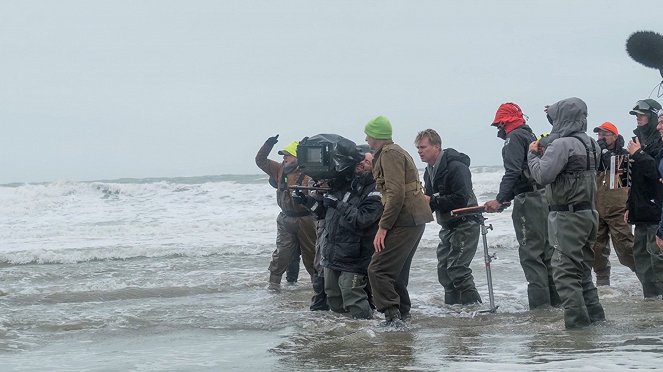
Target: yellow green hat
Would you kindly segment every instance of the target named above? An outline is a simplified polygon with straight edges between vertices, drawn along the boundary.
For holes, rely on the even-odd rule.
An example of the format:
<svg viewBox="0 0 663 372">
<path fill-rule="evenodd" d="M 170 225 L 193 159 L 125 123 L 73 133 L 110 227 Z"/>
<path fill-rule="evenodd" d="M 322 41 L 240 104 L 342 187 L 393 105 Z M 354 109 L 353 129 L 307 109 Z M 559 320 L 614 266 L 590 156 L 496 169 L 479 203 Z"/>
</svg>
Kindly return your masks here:
<svg viewBox="0 0 663 372">
<path fill-rule="evenodd" d="M 390 140 L 392 137 L 392 127 L 389 120 L 383 116 L 378 116 L 366 124 L 364 131 L 366 135 L 375 139 L 386 140 Z"/>
<path fill-rule="evenodd" d="M 290 143 L 283 149 L 278 151 L 279 156 L 280 155 L 290 155 L 296 157 L 297 157 L 297 149 L 299 145 L 299 141 L 294 141 Z"/>
</svg>

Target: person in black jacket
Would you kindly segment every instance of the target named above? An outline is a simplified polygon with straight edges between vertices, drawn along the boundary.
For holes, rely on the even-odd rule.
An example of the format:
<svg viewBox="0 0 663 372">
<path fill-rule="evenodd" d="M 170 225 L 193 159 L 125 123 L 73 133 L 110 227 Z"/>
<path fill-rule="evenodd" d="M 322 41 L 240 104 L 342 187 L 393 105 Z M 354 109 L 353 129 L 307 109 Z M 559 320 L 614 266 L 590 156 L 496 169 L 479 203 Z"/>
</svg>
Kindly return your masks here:
<svg viewBox="0 0 663 372">
<path fill-rule="evenodd" d="M 323 223 L 323 230 L 320 236 L 321 264 L 324 268 L 324 290 L 327 296 L 327 303 L 332 311 L 342 313 L 349 312 L 353 318 L 372 319 L 372 311 L 369 297 L 370 289 L 368 283 L 367 269 L 374 251 L 373 241 L 383 209 L 380 193 L 375 190 L 375 181 L 372 174 L 373 153 L 367 152 L 362 160 L 356 164 L 353 178 L 347 182 L 337 182 L 332 185 L 332 190 L 324 195 L 322 202 L 303 201 Z"/>
<path fill-rule="evenodd" d="M 644 298 L 656 298 L 663 294 L 663 256 L 656 243 L 656 232 L 661 216 L 661 210 L 663 195 L 663 185 L 659 182 L 658 163 L 659 154 L 663 148 L 663 142 L 660 135 L 656 130 L 657 122 L 657 114 L 661 107 L 659 103 L 652 99 L 639 100 L 629 114 L 636 115 L 637 127 L 633 132 L 638 136 L 628 143 L 627 150 L 632 161 L 631 170 L 631 186 L 628 197 L 625 221 L 635 225 L 633 254 L 634 254 L 636 276 L 642 284 Z"/>
<path fill-rule="evenodd" d="M 440 242 L 436 250 L 438 262 L 437 270 L 439 283 L 445 288 L 445 304 L 463 304 L 480 303 L 481 299 L 475 285 L 470 264 L 475 255 L 478 244 L 480 229 L 478 221 L 473 217 L 451 217 L 450 210 L 478 205 L 472 187 L 471 174 L 469 169 L 470 157 L 451 148 L 442 149 L 441 139 L 438 133 L 432 129 L 427 129 L 418 133 L 415 143 L 420 157 L 427 165 L 424 175 L 425 187 L 425 194 L 429 201 L 431 210 L 435 212 L 437 221 L 441 226 L 439 234 Z"/>
<path fill-rule="evenodd" d="M 505 141 L 502 151 L 505 172 L 502 178 L 496 198 L 484 204 L 487 212 L 499 212 L 504 209 L 504 203 L 513 202 L 512 220 L 519 246 L 519 256 L 521 265 L 528 283 L 527 293 L 529 309 L 560 305 L 561 301 L 557 293 L 552 276 L 551 260 L 553 249 L 548 240 L 547 220 L 548 216 L 548 205 L 544 195 L 544 188 L 529 177 L 527 158 L 529 144 L 537 139 L 526 122 L 522 111 L 517 104 L 509 102 L 499 106 L 492 124 L 498 129 L 498 137 Z"/>
</svg>

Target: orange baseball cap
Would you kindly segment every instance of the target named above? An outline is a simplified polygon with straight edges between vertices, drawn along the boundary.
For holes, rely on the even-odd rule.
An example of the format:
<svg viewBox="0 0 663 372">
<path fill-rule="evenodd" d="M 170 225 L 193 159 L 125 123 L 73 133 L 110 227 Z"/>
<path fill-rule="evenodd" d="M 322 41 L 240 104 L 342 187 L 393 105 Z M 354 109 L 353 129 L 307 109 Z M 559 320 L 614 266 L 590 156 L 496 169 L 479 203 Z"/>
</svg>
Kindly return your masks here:
<svg viewBox="0 0 663 372">
<path fill-rule="evenodd" d="M 615 125 L 610 122 L 604 122 L 604 123 L 594 129 L 593 132 L 597 133 L 601 130 L 609 131 L 615 135 L 619 135 L 618 129 L 617 129 Z"/>
</svg>

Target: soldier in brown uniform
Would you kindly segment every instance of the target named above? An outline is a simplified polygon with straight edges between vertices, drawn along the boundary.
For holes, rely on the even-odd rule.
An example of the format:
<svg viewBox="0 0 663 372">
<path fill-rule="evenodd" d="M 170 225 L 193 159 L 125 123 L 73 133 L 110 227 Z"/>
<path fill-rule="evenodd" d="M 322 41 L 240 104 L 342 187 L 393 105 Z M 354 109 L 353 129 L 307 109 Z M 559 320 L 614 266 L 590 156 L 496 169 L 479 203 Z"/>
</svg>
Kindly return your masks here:
<svg viewBox="0 0 663 372">
<path fill-rule="evenodd" d="M 424 195 L 418 171 L 412 158 L 406 151 L 392 141 L 392 128 L 390 122 L 384 117 L 380 116 L 367 123 L 364 130 L 368 145 L 376 151 L 373 162 L 373 175 L 376 181 L 376 190 L 381 192 L 384 209 L 374 241 L 375 253 L 368 268 L 369 281 L 373 290 L 374 302 L 378 311 L 385 313 L 386 325 L 395 326 L 402 325 L 402 319 L 409 317 L 411 304 L 407 288 L 411 262 L 425 228 L 425 224 L 433 220 L 432 213 Z"/>
<path fill-rule="evenodd" d="M 269 175 L 269 182 L 277 191 L 277 202 L 281 210 L 277 218 L 277 230 L 276 247 L 269 265 L 270 276 L 268 288 L 276 291 L 280 290 L 281 279 L 298 248 L 301 252 L 303 263 L 312 280 L 317 276 L 313 263 L 315 252 L 315 245 L 316 235 L 314 221 L 310 211 L 303 206 L 293 202 L 288 186 L 299 185 L 307 185 L 310 179 L 298 171 L 296 152 L 298 145 L 296 140 L 277 153 L 284 156 L 282 164 L 267 158 L 274 145 L 278 142 L 278 135 L 267 139 L 256 155 L 255 161 L 259 168 Z"/>
</svg>

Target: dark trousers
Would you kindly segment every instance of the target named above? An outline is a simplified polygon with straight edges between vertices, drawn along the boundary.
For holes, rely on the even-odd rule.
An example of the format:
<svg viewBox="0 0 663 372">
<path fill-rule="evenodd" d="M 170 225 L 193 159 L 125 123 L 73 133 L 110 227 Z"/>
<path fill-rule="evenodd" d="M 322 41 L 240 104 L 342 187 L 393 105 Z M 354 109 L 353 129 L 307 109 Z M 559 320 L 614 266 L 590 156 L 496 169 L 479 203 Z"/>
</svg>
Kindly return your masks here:
<svg viewBox="0 0 663 372">
<path fill-rule="evenodd" d="M 552 277 L 551 259 L 553 254 L 553 247 L 549 244 L 547 223 L 548 215 L 548 206 L 542 190 L 522 193 L 516 196 L 513 201 L 512 220 L 519 245 L 519 255 L 520 263 L 528 283 L 528 301 L 530 309 L 541 307 L 559 305 L 560 301 Z"/>
<path fill-rule="evenodd" d="M 548 217 L 549 239 L 554 248 L 552 263 L 554 283 L 564 306 L 564 316 L 566 328 L 574 328 L 586 326 L 596 321 L 605 320 L 605 315 L 599 301 L 598 293 L 592 281 L 591 272 L 591 267 L 593 260 L 593 252 L 592 247 L 595 241 L 598 218 L 598 213 L 592 209 L 575 212 L 550 212 Z"/>
<path fill-rule="evenodd" d="M 438 261 L 437 269 L 438 277 L 438 281 L 442 284 L 446 291 L 457 291 L 462 292 L 476 289 L 470 265 L 476 253 L 479 239 L 480 227 L 476 221 L 465 221 L 451 228 L 441 228 L 439 233 L 440 241 L 438 245 L 436 253 Z"/>
<path fill-rule="evenodd" d="M 635 261 L 635 273 L 642 285 L 644 298 L 653 297 L 663 294 L 663 256 L 656 243 L 656 237 L 657 225 L 640 224 L 636 224 L 635 228 L 633 252 Z"/>
<path fill-rule="evenodd" d="M 368 268 L 369 281 L 371 286 L 374 302 L 377 310 L 382 312 L 391 307 L 398 307 L 402 315 L 410 312 L 411 303 L 407 287 L 409 280 L 409 274 L 411 262 L 425 228 L 424 224 L 417 226 L 408 226 L 394 227 L 387 233 L 383 250 L 373 255 Z"/>
<path fill-rule="evenodd" d="M 315 230 L 314 221 L 312 216 L 297 217 L 289 217 L 281 212 L 277 218 L 277 230 L 276 249 L 272 254 L 272 258 L 269 265 L 270 277 L 270 282 L 275 283 L 280 283 L 282 276 L 286 271 L 298 249 L 301 250 L 302 260 L 307 271 L 311 276 L 315 275 L 314 260 L 316 235 Z"/>
</svg>

